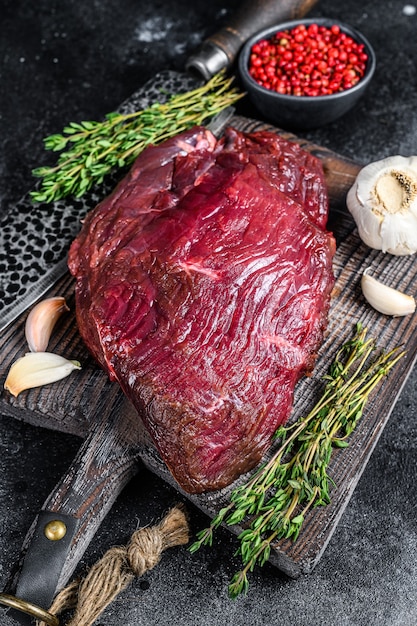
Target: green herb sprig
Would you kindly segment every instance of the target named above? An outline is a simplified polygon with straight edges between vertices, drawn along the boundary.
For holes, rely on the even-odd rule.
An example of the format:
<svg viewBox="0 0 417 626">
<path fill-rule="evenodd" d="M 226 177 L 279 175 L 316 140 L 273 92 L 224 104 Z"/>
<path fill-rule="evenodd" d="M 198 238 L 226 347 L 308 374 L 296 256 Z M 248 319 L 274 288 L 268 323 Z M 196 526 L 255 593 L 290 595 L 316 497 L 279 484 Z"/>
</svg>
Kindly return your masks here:
<svg viewBox="0 0 417 626">
<path fill-rule="evenodd" d="M 54 134 L 45 138 L 44 143 L 45 149 L 61 153 L 55 166 L 38 167 L 32 172 L 35 177 L 42 179 L 38 189 L 31 192 L 31 197 L 34 202 L 52 202 L 68 196 L 81 197 L 87 190 L 102 183 L 105 177 L 117 169 L 131 165 L 137 156 L 150 144 L 157 144 L 196 125 L 202 124 L 245 95 L 232 85 L 233 77 L 227 77 L 224 71 L 217 74 L 204 85 L 188 92 L 172 96 L 164 103 L 154 103 L 149 108 L 124 115 L 115 112 L 107 114 L 104 121 L 85 121 L 78 123 L 73 122 L 63 129 L 63 134 Z"/>
<path fill-rule="evenodd" d="M 209 527 L 199 532 L 196 540 L 190 547 L 190 552 L 195 552 L 203 545 L 212 545 L 214 531 L 222 524 L 231 525 L 242 524 L 245 528 L 238 537 L 242 569 L 233 576 L 229 586 L 229 594 L 233 599 L 249 590 L 248 574 L 257 565 L 262 566 L 269 560 L 272 542 L 284 538 L 296 541 L 307 513 L 312 508 L 330 503 L 329 491 L 333 481 L 327 473 L 334 447 L 343 448 L 349 445 L 347 439 L 355 428 L 371 393 L 382 379 L 406 352 L 396 348 L 388 352 L 381 352 L 373 359 L 369 357 L 375 349 L 374 339 L 366 339 L 367 330 L 358 325 L 354 336 L 340 348 L 326 376 L 323 395 L 308 415 L 291 425 L 278 428 L 275 437 L 280 440 L 280 445 L 268 462 L 262 464 L 250 480 L 232 491 L 229 504 L 220 510 Z"/>
</svg>

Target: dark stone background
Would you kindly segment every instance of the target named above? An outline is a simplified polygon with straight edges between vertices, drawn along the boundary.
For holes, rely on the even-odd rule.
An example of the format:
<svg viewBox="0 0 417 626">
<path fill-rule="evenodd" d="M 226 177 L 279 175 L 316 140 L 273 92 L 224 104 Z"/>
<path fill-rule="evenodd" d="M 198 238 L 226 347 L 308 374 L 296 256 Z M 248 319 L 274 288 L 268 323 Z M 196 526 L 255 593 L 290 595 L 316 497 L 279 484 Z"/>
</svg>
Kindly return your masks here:
<svg viewBox="0 0 417 626">
<path fill-rule="evenodd" d="M 222 529 L 214 548 L 190 555 L 184 547 L 165 552 L 160 565 L 130 586 L 96 622 L 102 626 L 164 625 L 174 623 L 185 625 L 259 625 L 414 626 L 417 621 L 416 496 L 417 467 L 416 372 L 412 373 L 401 394 L 390 420 L 329 545 L 313 574 L 292 581 L 269 565 L 253 573 L 249 595 L 232 602 L 227 596 L 227 582 L 237 567 L 234 538 Z M 182 69 L 187 55 L 240 4 L 235 0 L 189 1 L 77 0 L 0 0 L 0 202 L 4 213 L 34 185 L 30 170 L 45 160 L 41 138 L 61 129 L 68 121 L 99 118 L 113 109 L 156 72 L 165 68 Z M 376 75 L 363 101 L 340 121 L 303 135 L 351 158 L 366 162 L 394 154 L 417 154 L 417 15 L 407 15 L 404 1 L 348 0 L 341 2 L 323 0 L 311 13 L 340 19 L 361 30 L 374 45 L 378 61 Z M 32 427 L 3 416 L 0 429 L 0 588 L 5 584 L 25 534 L 44 499 L 67 468 L 80 443 L 77 438 Z M 176 491 L 144 470 L 127 486 L 101 527 L 80 566 L 80 572 L 96 560 L 108 547 L 125 542 L 137 526 L 155 522 L 176 500 Z M 205 526 L 205 515 L 189 505 L 191 530 Z M 15 622 L 0 614 L 0 624 L 10 626 Z M 249 104 L 242 104 L 242 112 L 253 113 Z"/>
</svg>

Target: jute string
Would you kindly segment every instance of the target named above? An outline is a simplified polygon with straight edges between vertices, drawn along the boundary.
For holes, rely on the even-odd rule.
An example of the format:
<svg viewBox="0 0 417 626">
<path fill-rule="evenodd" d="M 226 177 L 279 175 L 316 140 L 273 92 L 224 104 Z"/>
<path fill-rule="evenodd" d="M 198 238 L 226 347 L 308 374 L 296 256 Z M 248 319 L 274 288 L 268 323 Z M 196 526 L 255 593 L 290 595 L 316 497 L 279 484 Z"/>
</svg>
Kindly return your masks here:
<svg viewBox="0 0 417 626">
<path fill-rule="evenodd" d="M 73 581 L 56 596 L 49 610 L 52 614 L 57 615 L 69 609 L 74 609 L 74 614 L 66 626 L 91 626 L 109 604 L 132 582 L 135 577 L 140 577 L 159 563 L 163 551 L 174 546 L 186 544 L 189 540 L 189 534 L 188 525 L 185 513 L 181 506 L 176 506 L 170 510 L 157 526 L 141 528 L 134 532 L 127 546 L 117 546 L 110 549 L 103 556 L 89 571 L 84 579 Z M 48 626 L 43 622 L 37 622 L 37 626 Z"/>
</svg>

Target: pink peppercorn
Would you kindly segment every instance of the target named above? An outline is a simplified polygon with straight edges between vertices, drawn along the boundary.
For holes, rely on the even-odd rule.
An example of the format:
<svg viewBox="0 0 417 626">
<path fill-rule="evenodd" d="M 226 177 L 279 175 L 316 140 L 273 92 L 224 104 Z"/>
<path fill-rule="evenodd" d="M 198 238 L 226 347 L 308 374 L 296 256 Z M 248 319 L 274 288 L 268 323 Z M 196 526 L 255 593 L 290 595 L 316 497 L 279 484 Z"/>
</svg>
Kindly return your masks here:
<svg viewBox="0 0 417 626">
<path fill-rule="evenodd" d="M 307 26 L 299 25 L 292 29 L 278 32 L 269 39 L 260 40 L 252 46 L 249 62 L 249 72 L 253 79 L 265 88 L 282 94 L 308 96 L 329 95 L 352 88 L 364 75 L 368 58 L 363 45 L 356 42 L 352 37 L 342 32 L 337 24 L 327 27 L 312 23 Z"/>
</svg>

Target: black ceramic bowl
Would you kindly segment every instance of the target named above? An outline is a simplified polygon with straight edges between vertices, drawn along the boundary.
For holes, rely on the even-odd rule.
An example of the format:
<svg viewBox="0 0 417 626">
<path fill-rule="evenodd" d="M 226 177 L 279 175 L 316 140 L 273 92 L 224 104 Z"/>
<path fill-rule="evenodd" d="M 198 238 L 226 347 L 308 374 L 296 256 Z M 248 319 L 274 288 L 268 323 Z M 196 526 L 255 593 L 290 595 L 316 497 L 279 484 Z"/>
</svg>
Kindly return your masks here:
<svg viewBox="0 0 417 626">
<path fill-rule="evenodd" d="M 374 73 L 376 64 L 375 54 L 368 40 L 359 32 L 346 24 L 327 18 L 315 18 L 311 19 L 302 19 L 290 21 L 273 26 L 258 33 L 246 42 L 239 56 L 238 65 L 243 88 L 248 94 L 252 102 L 265 119 L 285 129 L 310 129 L 319 127 L 329 123 L 339 118 L 352 108 L 363 95 Z M 335 24 L 339 26 L 341 31 L 353 38 L 356 42 L 363 45 L 368 58 L 364 75 L 354 86 L 346 90 L 327 95 L 310 96 L 282 94 L 259 85 L 249 73 L 249 62 L 252 46 L 262 39 L 270 39 L 277 31 L 291 30 L 298 25 L 303 24 L 307 26 L 314 23 L 328 28 Z"/>
</svg>

